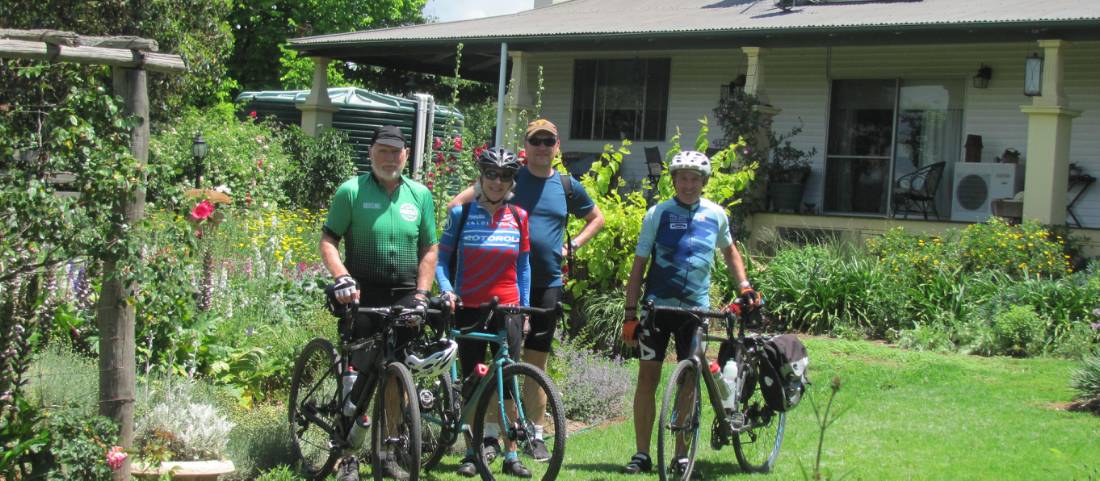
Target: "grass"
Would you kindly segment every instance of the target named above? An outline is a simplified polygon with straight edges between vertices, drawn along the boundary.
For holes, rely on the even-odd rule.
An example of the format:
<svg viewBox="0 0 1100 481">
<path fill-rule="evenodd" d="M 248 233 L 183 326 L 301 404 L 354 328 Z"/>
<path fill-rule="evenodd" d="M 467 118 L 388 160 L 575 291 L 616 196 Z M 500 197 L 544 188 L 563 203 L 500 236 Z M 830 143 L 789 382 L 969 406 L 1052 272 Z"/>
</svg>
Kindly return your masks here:
<svg viewBox="0 0 1100 481">
<path fill-rule="evenodd" d="M 874 343 L 825 339 L 808 339 L 814 395 L 826 400 L 829 380 L 839 374 L 843 383 L 835 408 L 848 410 L 826 434 L 822 466 L 834 479 L 848 472 L 848 480 L 915 479 L 929 480 L 990 479 L 1095 479 L 1100 461 L 1100 417 L 1059 409 L 1073 397 L 1068 381 L 1075 364 L 1066 360 L 991 358 L 907 351 Z M 619 474 L 619 469 L 633 453 L 633 429 L 631 420 L 586 431 L 569 438 L 565 465 L 559 479 L 597 481 L 655 479 L 655 475 L 638 477 Z M 785 441 L 774 472 L 765 476 L 752 475 L 751 479 L 802 479 L 800 464 L 811 469 L 817 440 L 815 420 L 808 401 L 789 414 Z M 750 476 L 739 473 L 732 448 L 709 449 L 709 430 L 702 433 L 698 468 L 705 480 L 746 479 Z M 425 479 L 452 480 L 466 479 L 452 474 L 458 457 L 444 458 L 440 473 L 429 473 Z"/>
<path fill-rule="evenodd" d="M 830 378 L 838 374 L 844 383 L 833 408 L 846 411 L 826 434 L 822 467 L 834 479 L 848 472 L 847 480 L 918 479 L 924 480 L 1097 479 L 1100 475 L 1100 416 L 1061 409 L 1074 397 L 1069 380 L 1078 363 L 1061 359 L 988 357 L 908 351 L 877 343 L 816 338 L 805 340 L 811 354 L 812 394 L 825 401 Z M 709 428 L 702 433 L 698 467 L 705 480 L 774 479 L 802 479 L 800 464 L 810 470 L 816 448 L 816 425 L 811 407 L 806 401 L 788 416 L 786 436 L 774 473 L 765 476 L 740 474 L 731 447 L 716 451 L 709 448 Z M 561 480 L 601 481 L 655 479 L 657 475 L 631 476 L 619 474 L 619 468 L 633 453 L 633 422 L 628 420 L 589 429 L 570 437 Z M 249 457 L 249 467 L 274 468 L 287 449 L 278 438 L 284 431 L 285 410 L 280 406 L 266 406 L 234 414 L 239 427 L 230 438 L 230 457 Z M 73 391 L 86 391 L 87 386 L 36 382 L 32 374 L 31 392 L 48 401 L 83 401 Z M 60 361 L 71 358 L 47 352 L 40 357 L 36 369 L 47 371 L 64 364 L 69 374 L 94 372 L 94 365 Z M 445 457 L 438 471 L 423 475 L 422 480 L 466 480 L 453 474 L 459 457 Z"/>
</svg>

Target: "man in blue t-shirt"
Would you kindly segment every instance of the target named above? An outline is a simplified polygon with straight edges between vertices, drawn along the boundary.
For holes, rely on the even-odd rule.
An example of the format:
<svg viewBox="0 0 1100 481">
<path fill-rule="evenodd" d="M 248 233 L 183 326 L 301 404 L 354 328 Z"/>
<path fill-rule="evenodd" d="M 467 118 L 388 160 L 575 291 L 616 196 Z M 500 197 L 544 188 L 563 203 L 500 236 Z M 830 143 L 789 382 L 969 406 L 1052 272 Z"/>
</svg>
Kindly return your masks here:
<svg viewBox="0 0 1100 481">
<path fill-rule="evenodd" d="M 560 151 L 560 140 L 556 126 L 546 118 L 529 122 L 525 137 L 526 166 L 520 169 L 516 179 L 515 195 L 511 202 L 528 212 L 530 238 L 531 288 L 530 303 L 532 307 L 553 308 L 563 297 L 562 260 L 594 237 L 604 225 L 604 217 L 582 185 L 568 174 L 558 175 L 551 164 Z M 530 318 L 530 331 L 524 343 L 522 360 L 545 370 L 557 320 L 555 315 L 537 315 Z M 532 456 L 539 460 L 549 459 L 549 454 L 541 440 L 541 424 L 546 402 L 538 389 L 525 390 L 523 402 L 533 407 L 528 411 L 535 413 L 536 435 Z M 573 237 L 570 245 L 564 245 L 564 235 L 569 215 L 585 219 L 585 227 Z M 473 200 L 473 189 L 469 188 L 458 195 L 448 204 L 449 208 Z M 568 199 L 562 180 L 572 183 L 572 196 Z M 489 445 L 495 445 L 495 440 L 487 439 Z"/>
</svg>

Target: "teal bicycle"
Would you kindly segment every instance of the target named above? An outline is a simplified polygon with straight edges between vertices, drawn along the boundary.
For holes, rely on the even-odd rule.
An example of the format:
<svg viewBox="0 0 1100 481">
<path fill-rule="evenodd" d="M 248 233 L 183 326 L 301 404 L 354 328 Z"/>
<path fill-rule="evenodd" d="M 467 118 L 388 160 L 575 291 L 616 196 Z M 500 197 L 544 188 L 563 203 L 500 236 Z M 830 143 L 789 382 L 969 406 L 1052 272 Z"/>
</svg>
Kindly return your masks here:
<svg viewBox="0 0 1100 481">
<path fill-rule="evenodd" d="M 547 481 L 556 479 L 564 458 L 567 431 L 564 408 L 559 391 L 545 372 L 533 365 L 512 360 L 508 344 L 509 323 L 514 330 L 523 315 L 559 312 L 561 308 L 549 309 L 501 305 L 495 300 L 477 307 L 485 312 L 484 323 L 461 329 L 446 327 L 453 339 L 484 341 L 496 346 L 492 361 L 464 380 L 459 378 L 456 364 L 452 364 L 450 372 L 418 383 L 418 395 L 420 400 L 423 468 L 429 470 L 435 467 L 461 435 L 465 437 L 469 446 L 479 446 L 484 436 L 486 422 L 498 423 L 501 441 L 508 445 L 515 443 L 519 456 L 532 473 L 532 478 Z M 493 479 L 482 449 L 475 449 L 477 469 L 483 480 Z M 524 404 L 523 399 L 533 399 L 530 394 L 524 397 L 525 390 L 543 394 L 547 406 L 541 410 Z M 543 442 L 549 455 L 546 459 L 535 459 L 536 439 Z M 463 407 L 462 392 L 466 393 L 467 401 Z M 490 332 L 476 332 L 479 327 Z"/>
</svg>

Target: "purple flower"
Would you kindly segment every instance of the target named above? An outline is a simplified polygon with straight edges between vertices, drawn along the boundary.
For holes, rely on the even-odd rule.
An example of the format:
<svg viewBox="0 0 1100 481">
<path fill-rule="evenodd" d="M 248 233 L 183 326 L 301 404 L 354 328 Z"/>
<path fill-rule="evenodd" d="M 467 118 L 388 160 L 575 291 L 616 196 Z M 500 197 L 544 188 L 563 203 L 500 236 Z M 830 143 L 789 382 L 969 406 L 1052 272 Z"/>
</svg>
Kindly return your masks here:
<svg viewBox="0 0 1100 481">
<path fill-rule="evenodd" d="M 1089 325 L 1093 330 L 1097 330 L 1100 331 L 1100 323 L 1093 323 Z"/>
</svg>

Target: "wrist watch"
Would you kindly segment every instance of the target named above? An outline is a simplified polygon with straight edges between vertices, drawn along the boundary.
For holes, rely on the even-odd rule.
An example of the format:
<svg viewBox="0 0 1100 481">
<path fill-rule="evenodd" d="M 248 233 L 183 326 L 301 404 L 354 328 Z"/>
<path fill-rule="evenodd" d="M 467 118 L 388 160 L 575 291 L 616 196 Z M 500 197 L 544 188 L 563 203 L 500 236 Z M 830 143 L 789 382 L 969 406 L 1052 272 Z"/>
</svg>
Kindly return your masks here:
<svg viewBox="0 0 1100 481">
<path fill-rule="evenodd" d="M 431 292 L 427 290 L 422 289 L 418 289 L 415 291 L 415 295 L 422 295 L 426 298 L 430 298 L 431 294 Z"/>
</svg>

